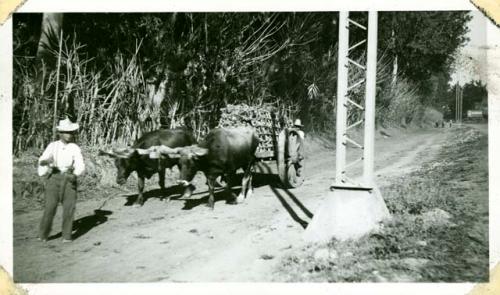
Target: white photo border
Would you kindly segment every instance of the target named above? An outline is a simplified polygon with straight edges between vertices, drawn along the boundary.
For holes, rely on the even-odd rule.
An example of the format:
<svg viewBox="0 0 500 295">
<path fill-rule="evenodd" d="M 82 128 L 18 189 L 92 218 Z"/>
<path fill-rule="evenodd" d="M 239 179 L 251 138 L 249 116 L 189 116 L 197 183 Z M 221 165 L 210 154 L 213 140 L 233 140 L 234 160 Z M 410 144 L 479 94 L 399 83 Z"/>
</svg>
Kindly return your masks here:
<svg viewBox="0 0 500 295">
<path fill-rule="evenodd" d="M 353 1 L 323 0 L 260 0 L 246 1 L 224 0 L 177 0 L 163 1 L 97 0 L 76 1 L 62 0 L 29 0 L 21 6 L 18 12 L 149 12 L 196 11 L 211 12 L 234 11 L 336 11 L 343 10 L 358 11 L 377 10 L 381 11 L 426 10 L 478 10 L 467 0 L 431 0 L 409 1 L 394 0 L 376 1 L 361 0 Z M 319 283 L 181 283 L 136 283 L 84 284 L 20 284 L 31 294 L 133 294 L 143 293 L 152 294 L 253 294 L 257 293 L 261 295 L 282 293 L 293 294 L 423 294 L 465 294 L 473 288 L 473 283 Z M 0 104 L 0 161 L 1 165 L 0 174 L 0 263 L 12 276 L 13 270 L 12 150 L 12 18 L 0 27 Z M 500 29 L 488 20 L 487 29 L 488 49 L 489 135 L 489 167 L 490 269 L 500 261 L 500 215 L 493 212 L 500 212 L 500 185 L 495 185 L 495 180 L 500 180 L 500 157 L 492 151 L 500 151 Z"/>
</svg>

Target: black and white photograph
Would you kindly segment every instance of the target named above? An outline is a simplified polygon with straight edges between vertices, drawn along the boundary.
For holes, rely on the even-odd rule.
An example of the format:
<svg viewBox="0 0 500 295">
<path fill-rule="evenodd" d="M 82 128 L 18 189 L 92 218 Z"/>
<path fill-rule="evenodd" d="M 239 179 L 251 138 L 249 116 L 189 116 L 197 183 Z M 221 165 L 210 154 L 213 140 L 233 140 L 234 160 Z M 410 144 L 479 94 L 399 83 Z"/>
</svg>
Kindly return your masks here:
<svg viewBox="0 0 500 295">
<path fill-rule="evenodd" d="M 39 12 L 17 12 L 11 16 L 12 56 L 11 140 L 12 172 L 12 277 L 16 284 L 70 283 L 432 283 L 487 283 L 490 279 L 490 224 L 489 103 L 487 24 L 490 20 L 478 10 L 357 10 L 317 11 Z"/>
</svg>

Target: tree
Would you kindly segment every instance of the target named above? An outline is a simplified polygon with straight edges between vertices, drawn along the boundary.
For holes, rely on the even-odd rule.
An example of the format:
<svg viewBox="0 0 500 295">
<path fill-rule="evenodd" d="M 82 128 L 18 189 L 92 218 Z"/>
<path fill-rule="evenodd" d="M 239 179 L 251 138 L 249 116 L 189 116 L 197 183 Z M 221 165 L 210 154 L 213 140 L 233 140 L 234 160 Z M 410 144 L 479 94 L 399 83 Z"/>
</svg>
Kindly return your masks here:
<svg viewBox="0 0 500 295">
<path fill-rule="evenodd" d="M 62 29 L 63 21 L 63 13 L 44 13 L 42 18 L 41 27 L 41 32 L 38 44 L 36 57 L 43 67 L 55 68 L 55 57 L 52 51 L 57 50 Z"/>
<path fill-rule="evenodd" d="M 92 134 L 86 135 L 89 141 L 95 143 L 109 142 L 118 138 L 135 137 L 143 131 L 161 126 L 172 127 L 183 123 L 192 126 L 198 135 L 217 124 L 220 108 L 229 103 L 274 104 L 288 120 L 299 115 L 308 130 L 329 131 L 335 123 L 335 104 L 336 88 L 338 13 L 332 12 L 273 13 L 148 13 L 144 14 L 100 13 L 66 14 L 62 26 L 64 37 L 60 76 L 49 70 L 52 88 L 56 76 L 61 78 L 61 100 L 69 102 L 74 100 L 80 121 Z M 396 121 L 413 117 L 422 103 L 435 104 L 440 96 L 436 91 L 441 89 L 442 79 L 438 76 L 446 72 L 451 53 L 461 41 L 466 13 L 460 12 L 383 12 L 379 19 L 379 52 L 377 109 L 381 117 L 392 117 Z M 17 94 L 14 106 L 18 115 L 15 120 L 25 122 L 24 117 L 46 112 L 55 103 L 51 91 L 31 92 L 32 73 L 23 55 L 36 56 L 39 40 L 31 41 L 35 32 L 41 30 L 42 15 L 34 15 L 15 15 L 15 78 L 14 89 Z M 20 125 L 18 134 L 36 134 L 47 127 L 46 119 Z M 366 31 L 352 29 L 351 46 L 366 37 Z M 351 16 L 360 23 L 367 24 L 366 13 L 353 12 Z M 353 58 L 363 63 L 364 50 L 362 46 L 353 51 Z M 363 89 L 354 93 L 356 101 L 362 98 Z M 415 90 L 416 86 L 427 86 L 420 91 L 420 101 Z M 30 137 L 25 141 L 20 141 L 19 148 L 29 145 Z M 354 72 L 351 78 L 361 78 L 362 71 Z M 445 43 L 427 45 L 432 39 Z M 52 49 L 49 58 L 57 56 Z M 29 28 L 33 22 L 37 28 Z M 393 86 L 393 91 L 384 91 Z"/>
<path fill-rule="evenodd" d="M 488 94 L 487 90 L 486 85 L 479 81 L 473 81 L 463 86 L 463 108 L 464 114 L 468 110 L 482 110 L 483 108 L 487 108 L 488 105 L 487 100 Z"/>
<path fill-rule="evenodd" d="M 429 94 L 431 84 L 428 82 L 432 75 L 449 71 L 449 67 L 453 60 L 455 51 L 466 42 L 467 22 L 472 18 L 468 12 L 460 11 L 427 11 L 422 12 L 380 12 L 380 19 L 379 50 L 387 51 L 392 60 L 398 60 L 394 65 L 397 69 L 399 75 L 406 77 L 420 86 L 422 94 Z"/>
</svg>

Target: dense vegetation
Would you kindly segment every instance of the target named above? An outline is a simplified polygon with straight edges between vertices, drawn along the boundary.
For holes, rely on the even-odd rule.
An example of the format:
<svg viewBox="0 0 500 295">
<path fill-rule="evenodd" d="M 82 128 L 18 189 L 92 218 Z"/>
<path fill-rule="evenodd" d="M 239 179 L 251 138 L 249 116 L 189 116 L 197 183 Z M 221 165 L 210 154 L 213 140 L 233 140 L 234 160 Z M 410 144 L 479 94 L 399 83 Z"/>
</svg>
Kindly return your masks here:
<svg viewBox="0 0 500 295">
<path fill-rule="evenodd" d="M 54 117 L 69 116 L 83 126 L 79 141 L 89 145 L 129 142 L 145 131 L 160 127 L 187 125 L 199 135 L 215 125 L 219 116 L 219 109 L 229 103 L 274 104 L 285 116 L 301 118 L 308 131 L 329 132 L 335 124 L 338 13 L 331 12 L 311 13 L 180 13 L 144 14 L 64 14 L 61 46 L 59 46 L 59 31 L 45 28 L 41 14 L 14 14 L 14 149 L 16 153 L 31 147 L 42 147 L 51 137 Z M 454 95 L 448 89 L 449 70 L 456 49 L 465 42 L 466 25 L 471 16 L 466 12 L 384 12 L 379 14 L 377 123 L 382 125 L 407 123 L 419 119 L 426 106 L 441 107 Z M 349 43 L 355 44 L 365 37 L 366 31 L 354 29 Z M 364 49 L 362 45 L 354 53 L 354 59 L 364 63 Z M 366 25 L 366 13 L 352 13 L 352 18 Z M 47 38 L 43 47 L 39 43 L 42 30 Z M 352 71 L 350 78 L 354 80 L 363 73 Z M 363 94 L 361 90 L 352 94 L 358 100 Z M 438 94 L 444 90 L 448 96 Z"/>
</svg>

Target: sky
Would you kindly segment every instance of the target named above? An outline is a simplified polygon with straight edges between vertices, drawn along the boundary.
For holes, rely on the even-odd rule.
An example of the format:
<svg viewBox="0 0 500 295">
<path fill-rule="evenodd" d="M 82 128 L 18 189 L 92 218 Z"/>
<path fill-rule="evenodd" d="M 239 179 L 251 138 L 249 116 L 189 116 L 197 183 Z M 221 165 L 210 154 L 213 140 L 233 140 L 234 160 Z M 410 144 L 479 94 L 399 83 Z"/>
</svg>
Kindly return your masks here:
<svg viewBox="0 0 500 295">
<path fill-rule="evenodd" d="M 462 85 L 466 84 L 474 80 L 481 80 L 485 84 L 487 79 L 486 74 L 487 67 L 486 58 L 486 44 L 487 40 L 486 27 L 487 18 L 479 11 L 473 11 L 471 12 L 473 19 L 468 23 L 469 31 L 466 36 L 471 40 L 459 51 L 455 71 L 451 76 L 450 85 L 454 85 L 458 81 Z"/>
<path fill-rule="evenodd" d="M 479 11 L 472 11 L 471 13 L 473 17 L 469 24 L 469 28 L 470 30 L 467 36 L 471 39 L 467 47 L 473 47 L 484 46 L 486 43 L 486 24 L 487 18 Z"/>
</svg>

